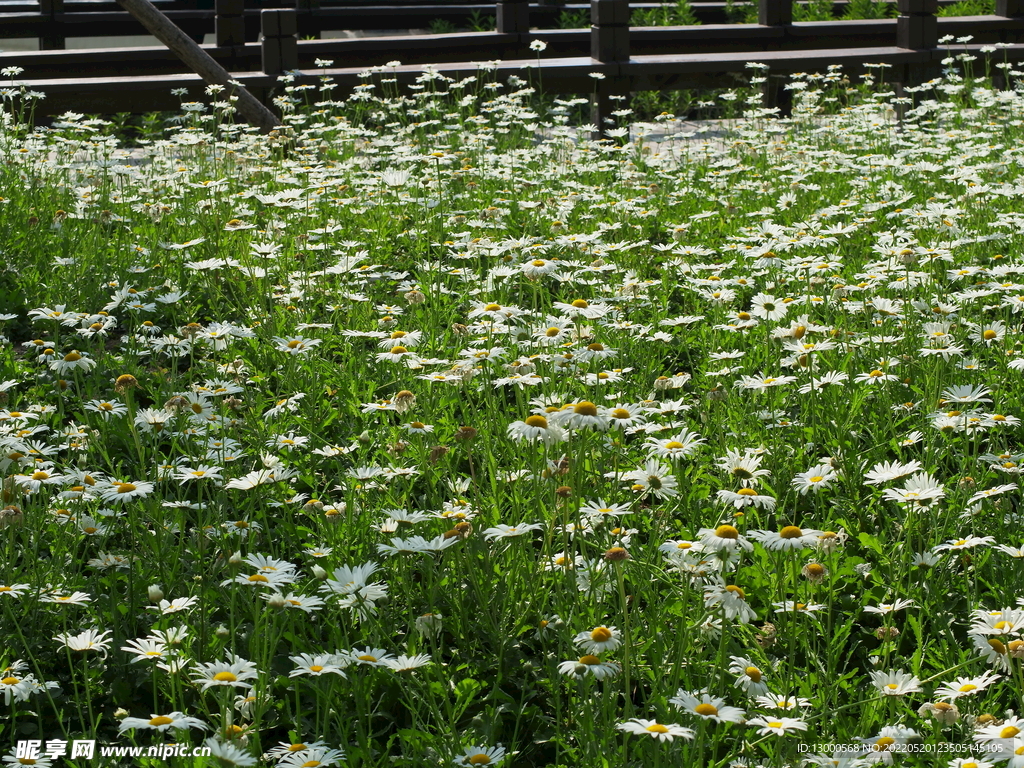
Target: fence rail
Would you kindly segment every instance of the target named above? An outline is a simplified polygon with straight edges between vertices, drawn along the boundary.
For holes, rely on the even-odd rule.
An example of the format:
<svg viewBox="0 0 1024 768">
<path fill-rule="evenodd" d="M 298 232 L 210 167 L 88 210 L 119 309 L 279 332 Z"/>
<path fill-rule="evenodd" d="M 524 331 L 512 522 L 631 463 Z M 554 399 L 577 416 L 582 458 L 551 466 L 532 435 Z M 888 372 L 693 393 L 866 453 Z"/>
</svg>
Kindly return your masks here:
<svg viewBox="0 0 1024 768">
<path fill-rule="evenodd" d="M 402 61 L 387 72 L 400 83 L 412 83 L 428 63 L 445 76 L 459 78 L 479 74 L 479 62 L 500 61 L 495 77 L 505 78 L 512 74 L 540 83 L 547 92 L 592 95 L 596 125 L 604 125 L 618 99 L 636 91 L 734 86 L 751 61 L 768 64 L 770 77 L 765 92 L 783 107 L 780 77 L 798 71 L 823 71 L 836 63 L 852 76 L 864 71 L 867 64 L 889 64 L 886 80 L 902 87 L 937 76 L 949 51 L 938 43 L 939 36 L 972 37 L 972 43 L 956 47 L 981 57 L 983 45 L 1001 44 L 998 60 L 1024 62 L 1024 0 L 997 0 L 998 15 L 936 18 L 937 0 L 897 0 L 897 19 L 792 23 L 792 0 L 759 0 L 760 24 L 629 28 L 629 0 L 591 0 L 591 30 L 532 30 L 534 7 L 524 0 L 499 0 L 495 8 L 495 32 L 340 40 L 296 40 L 303 16 L 322 14 L 324 9 L 297 8 L 260 10 L 261 43 L 246 42 L 244 0 L 216 0 L 212 12 L 218 44 L 203 48 L 262 101 L 269 103 L 281 72 L 295 72 L 294 84 L 318 84 L 322 75 L 336 81 L 335 96 L 364 83 L 367 68 Z M 201 100 L 204 86 L 199 76 L 186 72 L 170 51 L 157 47 L 89 50 L 49 50 L 0 55 L 0 68 L 18 66 L 26 70 L 20 82 L 47 95 L 37 106 L 36 114 L 138 112 L 177 108 L 180 100 L 171 89 L 188 88 L 188 100 Z M 530 48 L 535 40 L 546 44 L 542 54 Z M 317 59 L 333 62 L 328 68 L 314 66 Z"/>
<path fill-rule="evenodd" d="M 328 30 L 374 30 L 427 29 L 434 22 L 441 21 L 464 27 L 473 23 L 494 22 L 500 2 L 488 4 L 473 0 L 440 3 L 435 0 L 341 0 L 304 0 L 288 5 L 285 0 L 249 0 L 242 12 L 246 42 L 258 42 L 260 31 L 260 13 L 264 9 L 296 8 L 299 37 L 318 36 Z M 113 0 L 42 0 L 35 2 L 20 0 L 0 0 L 0 38 L 34 38 L 59 40 L 69 37 L 112 36 L 145 34 L 145 30 Z M 205 34 L 213 32 L 216 15 L 214 0 L 155 0 L 154 4 L 188 34 L 201 43 Z M 529 16 L 533 27 L 555 28 L 562 13 L 589 16 L 590 4 L 573 3 L 557 4 L 535 2 L 530 5 Z M 724 2 L 698 2 L 690 4 L 695 17 L 701 25 L 729 23 L 736 4 Z M 631 3 L 631 10 L 655 10 L 664 7 L 661 2 Z M 833 0 L 833 16 L 843 16 L 850 0 Z M 957 0 L 939 0 L 940 7 L 954 4 Z M 806 5 L 809 0 L 797 0 L 797 5 Z"/>
</svg>

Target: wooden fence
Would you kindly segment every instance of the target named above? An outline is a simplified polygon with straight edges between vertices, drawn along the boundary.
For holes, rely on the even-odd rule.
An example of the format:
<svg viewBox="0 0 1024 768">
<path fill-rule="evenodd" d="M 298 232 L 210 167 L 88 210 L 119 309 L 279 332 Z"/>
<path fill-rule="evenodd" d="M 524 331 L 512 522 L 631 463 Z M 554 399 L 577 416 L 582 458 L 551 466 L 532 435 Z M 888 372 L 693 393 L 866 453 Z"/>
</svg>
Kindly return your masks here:
<svg viewBox="0 0 1024 768">
<path fill-rule="evenodd" d="M 335 99 L 364 82 L 366 69 L 400 60 L 387 74 L 401 83 L 413 83 L 427 63 L 444 76 L 458 78 L 479 74 L 479 62 L 497 62 L 495 76 L 503 81 L 513 73 L 554 93 L 590 94 L 595 100 L 595 120 L 602 125 L 619 98 L 635 91 L 734 86 L 752 61 L 769 65 L 769 97 L 780 96 L 780 77 L 796 72 L 825 72 L 831 64 L 854 76 L 867 64 L 887 64 L 886 81 L 901 84 L 920 82 L 938 75 L 949 50 L 937 43 L 941 36 L 972 37 L 970 44 L 957 44 L 953 50 L 982 57 L 981 46 L 1000 44 L 994 60 L 1024 61 L 1024 0 L 997 0 L 997 15 L 937 18 L 938 0 L 897 0 L 898 19 L 792 23 L 793 0 L 758 0 L 759 24 L 631 28 L 629 0 L 591 0 L 589 30 L 532 29 L 536 7 L 525 0 L 499 0 L 494 6 L 495 32 L 338 40 L 299 40 L 306 20 L 315 19 L 322 29 L 332 26 L 320 17 L 330 9 L 312 7 L 316 0 L 297 0 L 299 7 L 260 10 L 261 42 L 247 42 L 250 13 L 241 0 L 215 0 L 211 14 L 217 43 L 204 49 L 261 100 L 269 104 L 282 72 L 296 72 L 293 84 L 318 84 L 320 76 L 329 76 L 336 82 Z M 139 112 L 177 108 L 180 100 L 171 89 L 188 88 L 188 100 L 202 100 L 204 84 L 162 47 L 91 50 L 48 50 L 0 55 L 0 68 L 18 66 L 26 70 L 18 81 L 47 95 L 36 107 L 41 117 L 71 111 L 88 113 Z M 543 53 L 530 48 L 534 40 L 545 44 Z M 316 68 L 315 60 L 330 60 L 331 66 Z M 52 8 L 61 0 L 41 0 Z"/>
<path fill-rule="evenodd" d="M 498 3 L 482 3 L 477 0 L 453 0 L 443 3 L 431 0 L 301 0 L 296 5 L 285 5 L 286 0 L 248 0 L 243 11 L 245 41 L 257 43 L 260 33 L 260 12 L 264 9 L 296 7 L 299 37 L 319 37 L 326 30 L 370 30 L 427 29 L 435 22 L 444 22 L 463 28 L 485 23 L 494 25 Z M 146 30 L 112 0 L 0 0 L 0 38 L 39 38 L 41 49 L 62 49 L 66 37 L 113 36 L 146 34 Z M 197 42 L 214 29 L 216 15 L 215 0 L 154 0 L 154 4 Z M 530 5 L 529 17 L 534 28 L 555 28 L 564 13 L 574 19 L 589 18 L 590 4 L 536 1 Z M 723 1 L 694 0 L 691 4 L 692 13 L 700 24 L 725 24 L 736 20 L 737 6 Z M 663 8 L 660 2 L 631 3 L 631 10 L 649 11 Z M 842 17 L 850 0 L 832 0 L 832 15 Z M 953 4 L 956 0 L 939 0 L 940 7 Z M 799 6 L 808 0 L 797 0 Z M 668 2 L 669 10 L 676 4 Z"/>
</svg>

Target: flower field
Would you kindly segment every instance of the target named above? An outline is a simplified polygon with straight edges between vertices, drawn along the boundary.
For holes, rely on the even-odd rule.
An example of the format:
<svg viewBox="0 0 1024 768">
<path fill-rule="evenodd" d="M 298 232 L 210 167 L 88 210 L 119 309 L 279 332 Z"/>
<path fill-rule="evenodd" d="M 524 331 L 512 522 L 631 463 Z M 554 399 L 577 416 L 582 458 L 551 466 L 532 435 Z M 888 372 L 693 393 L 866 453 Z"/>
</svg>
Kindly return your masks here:
<svg viewBox="0 0 1024 768">
<path fill-rule="evenodd" d="M 852 79 L 838 70 L 793 77 L 794 114 L 781 120 L 760 105 L 758 84 L 717 95 L 737 119 L 684 132 L 671 114 L 637 124 L 626 108 L 600 143 L 572 125 L 582 99 L 541 100 L 526 81 L 495 82 L 488 67 L 461 83 L 427 72 L 411 91 L 399 91 L 383 67 L 350 97 L 283 83 L 284 128 L 268 137 L 235 122 L 226 95 L 186 105 L 161 138 L 123 146 L 110 123 L 71 114 L 40 130 L 19 119 L 23 96 L 12 86 L 0 128 L 0 744 L 5 764 L 47 766 L 606 766 L 1024 766 L 1024 537 L 1020 504 L 1024 378 L 1024 72 L 952 52 L 946 74 L 897 100 L 880 66 Z M 207 747 L 207 757 L 72 757 L 66 745 L 82 738 L 104 745 Z M 1001 90 L 971 72 L 984 64 L 1010 84 Z"/>
</svg>

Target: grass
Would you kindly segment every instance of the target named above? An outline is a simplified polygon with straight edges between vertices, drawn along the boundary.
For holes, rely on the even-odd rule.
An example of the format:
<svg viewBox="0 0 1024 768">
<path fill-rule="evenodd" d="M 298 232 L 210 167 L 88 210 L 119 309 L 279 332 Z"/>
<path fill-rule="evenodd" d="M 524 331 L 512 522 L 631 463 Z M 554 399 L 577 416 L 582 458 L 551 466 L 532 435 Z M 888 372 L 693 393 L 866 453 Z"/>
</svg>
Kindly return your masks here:
<svg viewBox="0 0 1024 768">
<path fill-rule="evenodd" d="M 112 123 L 68 114 L 48 128 L 30 128 L 13 96 L 0 126 L 0 253 L 0 490 L 0 653 L 3 736 L 17 762 L 15 742 L 94 739 L 102 746 L 207 745 L 214 756 L 175 758 L 182 765 L 790 766 L 827 763 L 834 745 L 852 745 L 859 760 L 917 766 L 984 764 L 1000 746 L 1018 751 L 1022 705 L 1021 375 L 1021 73 L 1006 67 L 1011 89 L 997 92 L 953 53 L 945 78 L 917 89 L 901 123 L 882 69 L 854 82 L 836 68 L 795 79 L 793 117 L 779 120 L 758 103 L 758 78 L 718 99 L 736 120 L 653 146 L 637 137 L 680 130 L 672 115 L 615 130 L 596 144 L 568 124 L 576 99 L 541 103 L 523 79 L 495 83 L 487 67 L 463 83 L 426 75 L 413 91 L 400 91 L 381 68 L 350 98 L 282 83 L 286 129 L 267 137 L 235 123 L 228 100 L 185 105 L 177 121 L 131 156 Z M 68 766 L 123 764 L 100 755 Z"/>
</svg>

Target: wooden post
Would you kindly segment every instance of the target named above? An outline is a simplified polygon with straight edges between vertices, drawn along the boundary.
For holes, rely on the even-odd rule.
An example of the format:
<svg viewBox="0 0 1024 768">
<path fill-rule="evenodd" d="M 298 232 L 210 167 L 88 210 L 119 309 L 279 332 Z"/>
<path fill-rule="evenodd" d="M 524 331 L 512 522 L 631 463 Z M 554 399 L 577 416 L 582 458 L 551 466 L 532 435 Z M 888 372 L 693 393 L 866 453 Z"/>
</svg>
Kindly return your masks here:
<svg viewBox="0 0 1024 768">
<path fill-rule="evenodd" d="M 41 13 L 49 18 L 48 32 L 38 38 L 40 50 L 64 50 L 66 46 L 66 38 L 63 32 L 62 21 L 58 20 L 57 15 L 63 15 L 65 11 L 64 0 L 39 0 Z"/>
<path fill-rule="evenodd" d="M 784 26 L 792 24 L 793 18 L 793 4 L 792 0 L 759 0 L 758 5 L 758 24 L 765 26 Z"/>
<path fill-rule="evenodd" d="M 780 116 L 789 116 L 792 111 L 792 92 L 785 90 L 786 77 L 777 75 L 772 76 L 766 70 L 763 74 L 764 80 L 761 86 L 763 102 L 766 107 L 778 107 Z M 758 24 L 764 26 L 787 26 L 793 24 L 793 0 L 758 0 Z"/>
<path fill-rule="evenodd" d="M 300 32 L 304 38 L 313 33 L 319 39 L 321 38 L 322 28 L 317 17 L 321 6 L 321 0 L 295 0 L 295 9 L 297 16 L 297 32 Z"/>
<path fill-rule="evenodd" d="M 276 75 L 298 68 L 297 33 L 296 11 L 290 9 L 261 10 L 261 38 L 262 69 L 264 73 Z"/>
<path fill-rule="evenodd" d="M 244 0 L 215 0 L 215 29 L 216 45 L 220 47 L 245 45 Z"/>
<path fill-rule="evenodd" d="M 938 0 L 897 0 L 897 8 L 899 15 L 897 19 L 897 47 L 912 50 L 931 49 L 938 47 L 938 29 L 936 13 L 938 9 Z M 896 95 L 899 101 L 896 105 L 897 118 L 902 121 L 912 103 L 913 95 L 905 89 L 921 84 L 924 79 L 925 68 L 921 65 L 907 63 L 901 67 L 901 72 L 894 83 Z M 911 102 L 903 101 L 908 98 Z"/>
<path fill-rule="evenodd" d="M 1010 18 L 1019 18 L 1024 17 L 1024 0 L 996 0 L 995 5 L 995 15 Z M 992 75 L 993 87 L 998 90 L 1006 90 L 1010 88 L 1010 82 L 1007 76 L 1007 71 L 997 65 L 992 71 Z"/>
<path fill-rule="evenodd" d="M 899 14 L 897 21 L 897 47 L 915 50 L 935 48 L 938 44 L 938 30 L 936 13 L 938 9 L 937 0 L 897 0 L 897 7 Z"/>
<path fill-rule="evenodd" d="M 498 0 L 496 4 L 496 32 L 501 33 L 526 33 L 530 32 L 529 7 L 529 0 Z"/>
<path fill-rule="evenodd" d="M 630 13 L 629 0 L 591 0 L 591 58 L 602 63 L 627 63 L 630 57 Z M 592 121 L 597 127 L 591 137 L 598 141 L 614 122 L 611 112 L 628 107 L 629 83 L 628 78 L 613 76 L 595 81 L 595 91 L 591 99 Z"/>
<path fill-rule="evenodd" d="M 621 62 L 628 61 L 630 55 L 629 34 L 630 9 L 628 0 L 591 0 L 591 57 L 601 62 Z"/>
<path fill-rule="evenodd" d="M 221 98 L 231 95 L 238 96 L 236 106 L 239 114 L 250 123 L 267 132 L 279 126 L 280 122 L 269 109 L 252 96 L 244 87 L 231 84 L 232 76 L 196 43 L 147 0 L 118 0 L 119 4 L 174 53 L 189 67 L 209 84 L 223 85 L 227 91 Z"/>
</svg>

